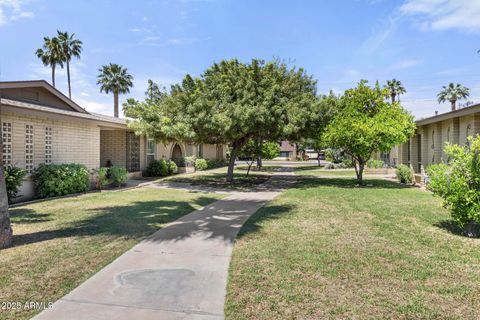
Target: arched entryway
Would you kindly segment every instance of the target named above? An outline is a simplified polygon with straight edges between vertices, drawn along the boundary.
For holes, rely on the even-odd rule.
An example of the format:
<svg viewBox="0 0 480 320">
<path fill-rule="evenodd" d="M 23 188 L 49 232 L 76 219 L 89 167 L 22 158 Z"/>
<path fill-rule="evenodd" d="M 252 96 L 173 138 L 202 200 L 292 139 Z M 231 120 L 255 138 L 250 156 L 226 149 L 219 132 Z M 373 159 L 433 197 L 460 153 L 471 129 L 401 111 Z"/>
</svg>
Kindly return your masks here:
<svg viewBox="0 0 480 320">
<path fill-rule="evenodd" d="M 178 166 L 182 166 L 183 164 L 183 155 L 182 150 L 179 144 L 177 142 L 173 147 L 172 149 L 171 158 L 177 165 Z"/>
</svg>

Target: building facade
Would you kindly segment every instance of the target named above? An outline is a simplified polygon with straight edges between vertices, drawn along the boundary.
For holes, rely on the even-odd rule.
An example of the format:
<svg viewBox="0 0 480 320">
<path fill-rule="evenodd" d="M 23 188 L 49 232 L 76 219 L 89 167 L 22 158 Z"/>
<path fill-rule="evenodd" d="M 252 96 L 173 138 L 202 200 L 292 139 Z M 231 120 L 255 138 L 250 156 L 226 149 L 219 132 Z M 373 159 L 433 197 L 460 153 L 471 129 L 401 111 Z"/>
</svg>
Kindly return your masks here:
<svg viewBox="0 0 480 320">
<path fill-rule="evenodd" d="M 27 171 L 27 176 L 24 181 L 18 200 L 25 200 L 33 197 L 33 183 L 28 175 L 40 164 L 50 164 L 73 163 L 82 164 L 91 169 L 112 165 L 125 167 L 131 176 L 140 175 L 153 159 L 162 159 L 180 161 L 183 157 L 190 156 L 202 157 L 207 159 L 224 160 L 226 156 L 227 146 L 219 145 L 198 145 L 181 142 L 173 142 L 165 145 L 135 134 L 127 125 L 126 120 L 88 112 L 45 81 L 15 81 L 11 82 L 0 82 L 0 124 L 2 132 L 4 165 L 20 167 Z"/>
<path fill-rule="evenodd" d="M 465 145 L 468 143 L 467 137 L 480 134 L 480 104 L 470 106 L 416 121 L 417 128 L 415 133 L 408 142 L 395 147 L 389 154 L 390 162 L 397 164 L 405 164 L 409 165 L 414 169 L 415 173 L 423 174 L 426 167 L 431 164 L 437 164 L 447 159 L 444 151 L 444 147 L 446 143 Z"/>
</svg>

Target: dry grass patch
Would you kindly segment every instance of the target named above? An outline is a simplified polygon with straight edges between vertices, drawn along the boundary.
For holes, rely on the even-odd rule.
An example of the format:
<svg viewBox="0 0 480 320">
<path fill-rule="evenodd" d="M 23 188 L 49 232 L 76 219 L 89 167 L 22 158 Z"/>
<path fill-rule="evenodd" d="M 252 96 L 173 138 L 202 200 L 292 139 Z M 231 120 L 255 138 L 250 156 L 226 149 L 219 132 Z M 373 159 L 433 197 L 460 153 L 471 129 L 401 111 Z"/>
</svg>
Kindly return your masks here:
<svg viewBox="0 0 480 320">
<path fill-rule="evenodd" d="M 70 291 L 138 242 L 160 228 L 165 224 L 222 197 L 217 195 L 151 188 L 142 188 L 126 191 L 88 194 L 73 198 L 59 199 L 10 209 L 14 232 L 14 247 L 0 251 L 0 301 L 38 301 L 53 302 Z M 0 310 L 0 319 L 27 319 L 35 315 L 35 311 L 10 311 Z"/>
<path fill-rule="evenodd" d="M 429 193 L 381 180 L 368 180 L 372 187 L 356 188 L 354 179 L 310 178 L 302 178 L 299 184 L 269 204 L 250 219 L 244 227 L 234 249 L 229 278 L 226 313 L 228 319 L 280 319 L 288 318 L 311 319 L 377 319 L 381 318 L 396 319 L 476 319 L 480 306 L 480 240 L 464 238 L 438 226 L 440 222 L 448 219 L 448 213 L 441 207 L 440 202 Z"/>
</svg>

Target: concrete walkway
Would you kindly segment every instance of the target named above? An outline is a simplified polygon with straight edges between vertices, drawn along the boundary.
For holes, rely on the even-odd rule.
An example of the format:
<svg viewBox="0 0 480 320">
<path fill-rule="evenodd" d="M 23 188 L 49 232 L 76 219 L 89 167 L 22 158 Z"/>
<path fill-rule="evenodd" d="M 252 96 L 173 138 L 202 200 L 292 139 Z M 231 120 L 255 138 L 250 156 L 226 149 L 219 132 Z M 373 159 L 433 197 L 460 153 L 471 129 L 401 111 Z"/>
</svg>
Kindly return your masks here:
<svg viewBox="0 0 480 320">
<path fill-rule="evenodd" d="M 74 290 L 56 302 L 51 309 L 44 311 L 33 319 L 40 319 L 113 319 L 222 319 L 224 315 L 224 305 L 229 264 L 235 237 L 245 221 L 262 206 L 290 186 L 296 180 L 292 172 L 279 172 L 267 181 L 258 192 L 235 193 L 202 209 L 193 212 L 171 223 L 125 253 Z"/>
</svg>

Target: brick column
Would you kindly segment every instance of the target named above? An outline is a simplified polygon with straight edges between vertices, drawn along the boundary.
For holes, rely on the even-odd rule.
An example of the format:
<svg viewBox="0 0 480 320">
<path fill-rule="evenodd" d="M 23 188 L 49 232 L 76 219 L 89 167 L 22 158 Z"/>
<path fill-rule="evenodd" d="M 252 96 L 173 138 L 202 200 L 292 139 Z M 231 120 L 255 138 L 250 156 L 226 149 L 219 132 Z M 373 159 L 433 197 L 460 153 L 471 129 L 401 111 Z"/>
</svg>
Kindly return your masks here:
<svg viewBox="0 0 480 320">
<path fill-rule="evenodd" d="M 429 149 L 431 149 L 432 140 L 431 142 L 428 136 L 428 132 L 427 127 L 423 127 L 420 129 L 421 137 L 421 164 L 420 173 L 424 174 L 424 170 L 426 166 L 430 163 L 431 159 L 429 159 Z"/>
<path fill-rule="evenodd" d="M 410 138 L 410 160 L 409 158 L 410 165 L 416 173 L 417 171 L 418 173 L 418 136 L 416 133 L 414 136 Z"/>
<path fill-rule="evenodd" d="M 452 144 L 459 144 L 460 130 L 460 125 L 459 118 L 457 117 L 453 119 L 451 131 L 452 136 L 451 141 Z"/>
<path fill-rule="evenodd" d="M 473 123 L 472 132 L 473 136 L 480 134 L 480 113 L 475 113 L 473 117 Z"/>
<path fill-rule="evenodd" d="M 443 148 L 442 133 L 442 124 L 443 123 L 439 122 L 435 125 L 434 140 L 434 163 L 440 163 L 442 159 Z"/>
</svg>

